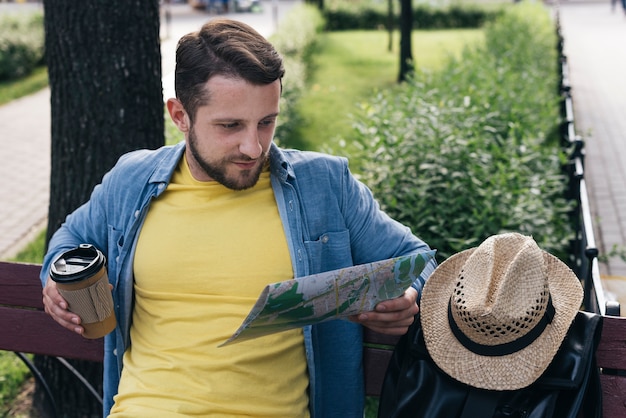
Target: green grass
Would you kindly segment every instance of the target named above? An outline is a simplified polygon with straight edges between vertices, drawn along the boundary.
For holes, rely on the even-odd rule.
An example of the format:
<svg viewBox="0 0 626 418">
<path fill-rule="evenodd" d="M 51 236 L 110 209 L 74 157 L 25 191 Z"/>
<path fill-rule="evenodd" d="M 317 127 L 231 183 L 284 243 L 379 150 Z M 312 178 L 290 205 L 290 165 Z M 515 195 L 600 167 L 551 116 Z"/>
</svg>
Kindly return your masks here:
<svg viewBox="0 0 626 418">
<path fill-rule="evenodd" d="M 392 43 L 393 51 L 388 51 L 389 35 L 384 31 L 346 31 L 321 34 L 314 59 L 314 64 L 308 85 L 308 92 L 300 99 L 299 110 L 305 121 L 297 134 L 303 138 L 304 143 L 310 144 L 316 149 L 327 147 L 336 151 L 336 138 L 349 136 L 352 124 L 350 115 L 358 113 L 358 104 L 378 91 L 395 86 L 398 77 L 399 65 L 399 34 L 394 32 Z M 458 30 L 415 31 L 412 38 L 413 58 L 417 68 L 427 70 L 436 70 L 446 62 L 449 57 L 458 56 L 465 46 L 483 40 L 483 31 L 477 29 Z"/>
<path fill-rule="evenodd" d="M 48 76 L 46 67 L 39 67 L 26 77 L 14 80 L 6 80 L 0 82 L 0 106 L 16 99 L 36 92 L 48 86 Z"/>
<path fill-rule="evenodd" d="M 44 254 L 45 242 L 45 229 L 40 231 L 36 237 L 29 243 L 14 257 L 10 261 L 30 263 L 42 263 L 43 258 Z"/>
<path fill-rule="evenodd" d="M 29 374 L 29 371 L 17 356 L 11 352 L 0 352 L 0 369 L 3 373 L 0 377 L 0 417 L 8 417 L 9 409 L 11 403 L 19 393 L 21 388 Z"/>
</svg>

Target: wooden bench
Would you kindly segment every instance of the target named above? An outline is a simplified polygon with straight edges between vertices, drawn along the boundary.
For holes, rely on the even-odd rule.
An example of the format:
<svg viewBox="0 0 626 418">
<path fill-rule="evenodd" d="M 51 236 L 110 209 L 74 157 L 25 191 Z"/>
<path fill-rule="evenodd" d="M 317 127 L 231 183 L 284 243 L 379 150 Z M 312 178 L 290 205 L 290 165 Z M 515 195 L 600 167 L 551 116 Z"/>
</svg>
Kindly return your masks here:
<svg viewBox="0 0 626 418">
<path fill-rule="evenodd" d="M 56 357 L 96 361 L 102 361 L 103 353 L 102 339 L 94 340 L 85 339 L 59 326 L 43 310 L 41 287 L 39 277 L 40 265 L 0 262 L 0 331 L 0 350 L 13 351 L 19 353 L 31 353 Z M 597 352 L 598 366 L 609 372 L 602 374 L 603 398 L 603 413 L 606 418 L 626 417 L 626 318 L 604 316 L 601 342 Z M 367 396 L 378 396 L 393 347 L 399 338 L 376 333 L 366 329 L 364 336 L 364 363 L 366 392 Z"/>
<path fill-rule="evenodd" d="M 42 286 L 39 279 L 40 265 L 29 264 L 0 262 L 0 331 L 0 349 L 8 351 L 21 352 L 94 361 L 102 361 L 103 355 L 103 340 L 88 340 L 60 326 L 48 315 L 43 311 Z"/>
<path fill-rule="evenodd" d="M 57 409 L 56 400 L 46 378 L 41 373 L 32 361 L 24 353 L 43 355 L 56 359 L 68 372 L 75 376 L 77 382 L 101 404 L 102 400 L 101 395 L 74 367 L 67 359 L 71 359 L 103 362 L 103 339 L 93 340 L 86 339 L 60 326 L 43 310 L 42 287 L 39 279 L 40 265 L 17 263 L 0 262 L 0 350 L 14 351 L 28 367 L 41 386 L 48 406 L 46 410 L 49 416 L 71 416 Z"/>
</svg>

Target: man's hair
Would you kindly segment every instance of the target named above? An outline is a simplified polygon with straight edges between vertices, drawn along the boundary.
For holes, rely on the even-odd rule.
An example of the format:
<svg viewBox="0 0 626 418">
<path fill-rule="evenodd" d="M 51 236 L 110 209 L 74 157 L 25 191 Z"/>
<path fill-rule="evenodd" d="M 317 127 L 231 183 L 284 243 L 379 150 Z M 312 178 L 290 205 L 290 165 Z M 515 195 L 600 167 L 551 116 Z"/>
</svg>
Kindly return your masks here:
<svg viewBox="0 0 626 418">
<path fill-rule="evenodd" d="M 284 70 L 282 58 L 271 44 L 255 30 L 244 23 L 227 19 L 215 19 L 204 24 L 200 30 L 186 35 L 179 40 L 176 55 L 175 86 L 176 95 L 184 107 L 193 123 L 198 107 L 207 104 L 210 98 L 210 92 L 206 91 L 205 84 L 210 78 L 216 75 L 243 79 L 253 84 L 261 85 L 270 84 L 277 80 L 281 80 L 284 74 Z"/>
</svg>

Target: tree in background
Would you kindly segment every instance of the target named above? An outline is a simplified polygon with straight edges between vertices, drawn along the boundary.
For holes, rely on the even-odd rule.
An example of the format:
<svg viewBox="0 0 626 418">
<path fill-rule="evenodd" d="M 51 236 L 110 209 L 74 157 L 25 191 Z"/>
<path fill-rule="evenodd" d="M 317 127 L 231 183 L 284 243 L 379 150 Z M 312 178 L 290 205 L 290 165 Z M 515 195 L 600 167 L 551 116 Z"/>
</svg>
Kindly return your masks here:
<svg viewBox="0 0 626 418">
<path fill-rule="evenodd" d="M 395 0 L 387 0 L 387 23 L 386 23 L 388 34 L 388 50 L 390 53 L 393 49 L 393 33 L 395 24 L 394 11 L 393 5 Z"/>
<path fill-rule="evenodd" d="M 93 188 L 123 153 L 140 148 L 156 148 L 164 144 L 164 129 L 160 43 L 159 0 L 44 0 L 45 47 L 51 93 L 51 175 L 49 216 L 46 243 L 62 223 L 67 215 L 87 200 Z M 59 409 L 70 412 L 72 416 L 102 416 L 101 406 L 83 391 L 77 390 L 82 385 L 53 359 L 38 357 L 35 362 L 44 372 L 49 382 Z M 102 365 L 84 362 L 72 362 L 74 366 L 101 392 Z M 40 387 L 36 395 L 40 399 L 43 395 Z"/>
<path fill-rule="evenodd" d="M 400 0 L 401 7 L 400 20 L 400 57 L 398 83 L 406 80 L 408 75 L 413 71 L 412 45 L 411 38 L 412 37 L 413 21 L 412 0 Z"/>
</svg>

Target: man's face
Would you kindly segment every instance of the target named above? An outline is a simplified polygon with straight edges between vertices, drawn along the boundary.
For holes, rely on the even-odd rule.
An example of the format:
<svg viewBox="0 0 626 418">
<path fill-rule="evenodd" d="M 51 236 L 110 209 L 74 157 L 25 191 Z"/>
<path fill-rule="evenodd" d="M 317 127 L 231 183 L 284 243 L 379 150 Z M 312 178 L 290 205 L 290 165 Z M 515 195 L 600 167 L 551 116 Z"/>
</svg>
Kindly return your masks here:
<svg viewBox="0 0 626 418">
<path fill-rule="evenodd" d="M 233 190 L 242 190 L 255 185 L 267 160 L 279 110 L 280 80 L 268 85 L 255 85 L 241 79 L 228 78 L 223 76 L 214 76 L 205 85 L 210 93 L 209 104 L 198 107 L 193 126 L 176 98 L 168 100 L 168 109 L 172 118 L 181 131 L 185 133 L 187 144 L 186 155 L 190 170 L 195 179 L 201 181 L 216 181 Z"/>
</svg>

